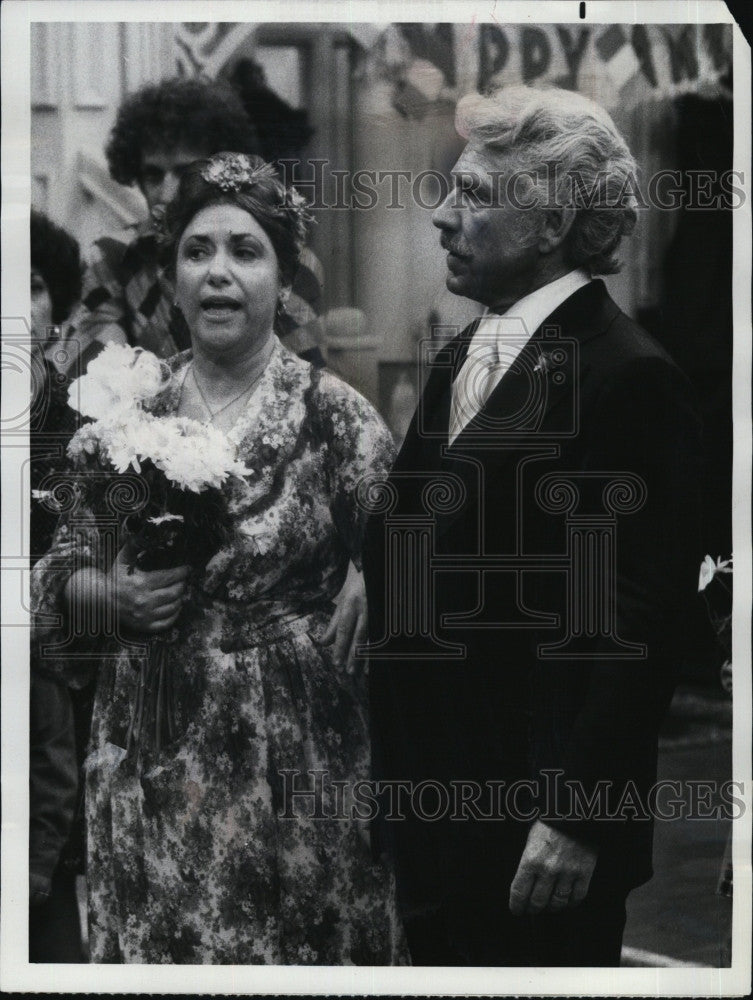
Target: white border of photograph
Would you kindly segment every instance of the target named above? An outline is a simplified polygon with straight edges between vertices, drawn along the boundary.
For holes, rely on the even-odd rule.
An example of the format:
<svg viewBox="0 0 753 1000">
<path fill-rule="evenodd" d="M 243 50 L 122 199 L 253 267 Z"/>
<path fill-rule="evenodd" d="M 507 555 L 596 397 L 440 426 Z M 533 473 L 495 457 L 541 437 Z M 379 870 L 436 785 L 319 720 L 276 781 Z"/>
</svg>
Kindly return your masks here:
<svg viewBox="0 0 753 1000">
<path fill-rule="evenodd" d="M 0 986 L 5 991 L 191 993 L 410 994 L 735 996 L 748 994 L 751 986 L 751 661 L 750 608 L 751 604 L 750 487 L 751 465 L 751 357 L 750 50 L 738 28 L 734 28 L 735 170 L 744 172 L 746 201 L 734 214 L 734 552 L 735 558 L 733 779 L 744 784 L 745 815 L 734 821 L 733 963 L 731 968 L 687 968 L 553 969 L 379 968 L 29 965 L 27 961 L 28 905 L 28 572 L 17 556 L 20 518 L 28 518 L 28 498 L 20 492 L 22 466 L 29 452 L 20 440 L 4 440 L 2 470 L 2 833 L 2 909 L 0 917 Z M 30 177 L 30 23 L 70 21 L 82 27 L 97 22 L 202 21 L 210 13 L 214 21 L 314 21 L 387 23 L 392 21 L 538 23 L 682 23 L 733 22 L 723 2 L 587 2 L 587 21 L 579 21 L 579 2 L 413 2 L 409 0 L 257 3 L 135 0 L 102 4 L 50 0 L 31 2 L 8 0 L 2 4 L 2 179 L 3 427 L 28 404 L 28 394 L 14 369 L 13 340 L 27 335 L 23 319 L 30 311 L 28 274 Z M 97 79 L 107 68 L 101 65 L 76 68 L 79 98 L 89 106 L 98 102 Z M 55 65 L 49 63 L 45 99 L 54 101 Z"/>
</svg>

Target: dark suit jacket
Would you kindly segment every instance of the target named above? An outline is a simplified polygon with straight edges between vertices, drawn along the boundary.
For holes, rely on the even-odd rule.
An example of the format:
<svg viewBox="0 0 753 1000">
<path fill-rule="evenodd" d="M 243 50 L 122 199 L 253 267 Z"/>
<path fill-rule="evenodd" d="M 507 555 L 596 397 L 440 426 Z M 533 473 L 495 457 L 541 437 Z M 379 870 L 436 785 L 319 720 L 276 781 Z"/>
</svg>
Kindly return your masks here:
<svg viewBox="0 0 753 1000">
<path fill-rule="evenodd" d="M 577 291 L 548 318 L 492 393 L 483 411 L 447 446 L 451 388 L 476 323 L 438 355 L 390 479 L 398 504 L 369 520 L 364 558 L 369 603 L 371 707 L 375 774 L 379 779 L 438 782 L 452 793 L 444 816 L 436 786 L 426 786 L 422 808 L 440 815 L 428 822 L 407 807 L 404 820 L 376 824 L 376 843 L 393 845 L 404 907 L 417 911 L 454 895 L 506 894 L 521 854 L 534 809 L 548 822 L 600 847 L 596 877 L 629 888 L 651 877 L 652 822 L 643 816 L 647 791 L 656 778 L 657 732 L 673 690 L 676 636 L 696 589 L 701 554 L 698 541 L 699 427 L 689 383 L 664 351 L 616 306 L 599 280 Z M 407 586 L 405 566 L 390 581 L 387 533 L 430 522 L 432 535 L 420 576 Z M 431 628 L 422 634 L 403 607 L 422 589 L 430 593 Z M 475 806 L 458 807 L 458 781 L 488 789 Z M 597 814 L 575 808 L 566 781 L 576 783 L 586 799 L 597 792 Z M 551 797 L 555 775 L 568 795 L 557 804 Z M 599 781 L 607 781 L 608 805 L 599 812 Z M 526 779 L 515 799 L 505 798 L 510 786 Z"/>
</svg>

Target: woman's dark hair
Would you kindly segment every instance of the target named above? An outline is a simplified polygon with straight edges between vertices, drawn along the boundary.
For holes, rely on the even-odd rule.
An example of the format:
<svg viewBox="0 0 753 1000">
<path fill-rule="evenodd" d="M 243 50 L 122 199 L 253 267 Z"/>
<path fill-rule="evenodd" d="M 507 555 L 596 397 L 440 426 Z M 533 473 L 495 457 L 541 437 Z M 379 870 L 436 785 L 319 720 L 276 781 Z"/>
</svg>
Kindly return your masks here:
<svg viewBox="0 0 753 1000">
<path fill-rule="evenodd" d="M 111 178 L 124 185 L 132 185 L 140 181 L 143 153 L 156 150 L 173 150 L 181 147 L 194 148 L 209 156 L 226 148 L 254 154 L 258 149 L 257 135 L 237 94 L 228 84 L 198 78 L 174 78 L 146 86 L 126 98 L 120 108 L 105 150 Z"/>
<path fill-rule="evenodd" d="M 184 231 L 197 213 L 209 206 L 225 204 L 238 206 L 252 216 L 268 236 L 277 256 L 282 283 L 289 286 L 293 280 L 305 240 L 307 224 L 310 219 L 304 199 L 292 188 L 286 185 L 277 169 L 257 156 L 247 156 L 235 153 L 221 153 L 193 164 L 182 175 L 176 197 L 166 208 L 163 221 L 165 264 L 169 274 L 173 274 L 178 244 Z"/>
<path fill-rule="evenodd" d="M 55 224 L 42 212 L 32 209 L 30 220 L 30 261 L 32 269 L 38 271 L 44 280 L 49 292 L 52 304 L 52 322 L 58 325 L 68 318 L 74 305 L 80 299 L 82 284 L 82 269 L 79 244 L 67 231 Z"/>
<path fill-rule="evenodd" d="M 309 124 L 306 111 L 293 108 L 268 87 L 263 68 L 250 58 L 242 58 L 234 65 L 226 77 L 238 94 L 258 136 L 259 142 L 259 152 L 264 159 L 271 162 L 288 158 L 297 159 L 315 131 Z"/>
</svg>

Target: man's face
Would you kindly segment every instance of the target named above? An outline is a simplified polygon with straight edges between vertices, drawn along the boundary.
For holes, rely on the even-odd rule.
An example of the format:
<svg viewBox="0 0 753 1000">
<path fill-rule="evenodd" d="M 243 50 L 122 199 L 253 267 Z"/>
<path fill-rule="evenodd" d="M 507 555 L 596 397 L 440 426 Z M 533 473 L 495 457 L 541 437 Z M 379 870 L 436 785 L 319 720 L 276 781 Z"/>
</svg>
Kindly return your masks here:
<svg viewBox="0 0 753 1000">
<path fill-rule="evenodd" d="M 501 312 L 538 286 L 537 276 L 541 260 L 537 235 L 541 214 L 539 209 L 521 207 L 528 201 L 525 184 L 521 182 L 515 185 L 512 205 L 507 197 L 509 176 L 522 169 L 520 161 L 510 154 L 496 153 L 479 144 L 468 143 L 452 171 L 453 187 L 448 196 L 433 214 L 432 221 L 441 231 L 441 244 L 447 252 L 447 288 L 454 293 L 482 303 L 494 311 Z"/>
<path fill-rule="evenodd" d="M 53 325 L 52 320 L 53 305 L 48 286 L 41 272 L 31 266 L 30 275 L 31 313 L 31 330 L 34 341 L 43 344 L 48 340 L 49 328 Z"/>
<path fill-rule="evenodd" d="M 182 174 L 191 163 L 206 156 L 206 152 L 203 148 L 183 146 L 171 149 L 151 150 L 143 152 L 140 176 L 140 188 L 151 211 L 157 206 L 165 205 L 176 195 Z"/>
</svg>

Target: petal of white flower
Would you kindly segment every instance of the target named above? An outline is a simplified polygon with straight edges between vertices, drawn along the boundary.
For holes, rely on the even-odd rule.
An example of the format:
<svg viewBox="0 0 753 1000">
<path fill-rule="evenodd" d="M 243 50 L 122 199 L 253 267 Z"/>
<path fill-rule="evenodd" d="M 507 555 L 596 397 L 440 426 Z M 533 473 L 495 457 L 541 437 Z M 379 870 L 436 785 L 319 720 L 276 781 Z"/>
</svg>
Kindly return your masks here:
<svg viewBox="0 0 753 1000">
<path fill-rule="evenodd" d="M 713 579 L 716 569 L 716 563 L 710 555 L 706 555 L 701 565 L 699 576 L 698 591 L 703 592 Z"/>
</svg>

